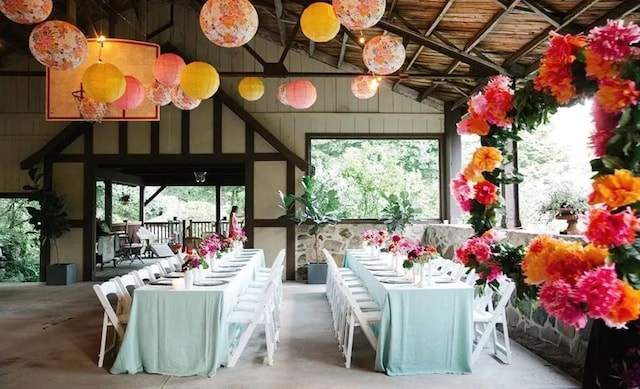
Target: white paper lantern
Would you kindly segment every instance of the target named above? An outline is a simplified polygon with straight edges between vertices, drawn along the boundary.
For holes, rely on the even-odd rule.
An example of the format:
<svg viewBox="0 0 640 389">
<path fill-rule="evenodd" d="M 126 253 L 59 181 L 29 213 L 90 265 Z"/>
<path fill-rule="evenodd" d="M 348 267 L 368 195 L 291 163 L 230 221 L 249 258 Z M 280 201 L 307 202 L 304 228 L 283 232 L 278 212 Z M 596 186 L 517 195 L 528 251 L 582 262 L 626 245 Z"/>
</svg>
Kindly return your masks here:
<svg viewBox="0 0 640 389">
<path fill-rule="evenodd" d="M 284 105 L 289 106 L 289 102 L 287 101 L 287 97 L 286 92 L 287 84 L 280 84 L 278 88 L 276 95 L 278 101 Z"/>
<path fill-rule="evenodd" d="M 386 5 L 386 0 L 333 0 L 332 4 L 335 13 L 341 24 L 350 30 L 363 30 L 372 27 L 380 21 L 383 16 Z"/>
<path fill-rule="evenodd" d="M 222 47 L 239 47 L 250 41 L 256 33 L 258 28 L 258 16 L 257 12 L 251 3 L 247 0 L 208 0 L 201 9 L 199 18 L 201 28 L 206 37 L 213 43 Z"/>
<path fill-rule="evenodd" d="M 194 109 L 200 105 L 201 100 L 192 97 L 184 93 L 184 92 L 180 86 L 176 86 L 172 88 L 171 96 L 171 100 L 174 105 L 178 108 L 182 110 L 190 110 Z"/>
<path fill-rule="evenodd" d="M 100 102 L 88 97 L 84 97 L 79 101 L 78 106 L 79 111 L 82 118 L 89 122 L 101 122 L 108 110 L 108 104 Z"/>
<path fill-rule="evenodd" d="M 39 62 L 46 66 L 59 70 L 67 70 L 75 68 L 83 62 L 88 53 L 88 44 L 85 35 L 76 27 L 69 23 L 61 21 L 49 21 L 37 25 L 32 31 L 29 37 L 29 48 L 32 54 Z"/>
<path fill-rule="evenodd" d="M 165 106 L 171 102 L 171 95 L 172 87 L 168 87 L 163 85 L 157 81 L 155 81 L 147 87 L 146 94 L 148 100 L 153 104 L 157 106 Z"/>
<path fill-rule="evenodd" d="M 53 7 L 52 0 L 4 0 L 0 2 L 0 11 L 8 18 L 16 23 L 25 24 L 34 24 L 43 22 L 48 18 L 52 11 Z"/>
<path fill-rule="evenodd" d="M 354 78 L 351 84 L 351 90 L 355 97 L 359 99 L 368 99 L 372 97 L 377 93 L 378 87 L 378 82 L 376 78 L 372 76 L 361 75 Z"/>
<path fill-rule="evenodd" d="M 406 55 L 405 49 L 400 38 L 394 37 L 387 35 L 379 35 L 367 42 L 363 50 L 363 60 L 368 69 L 375 74 L 386 75 L 393 73 L 400 69 L 405 61 Z"/>
</svg>

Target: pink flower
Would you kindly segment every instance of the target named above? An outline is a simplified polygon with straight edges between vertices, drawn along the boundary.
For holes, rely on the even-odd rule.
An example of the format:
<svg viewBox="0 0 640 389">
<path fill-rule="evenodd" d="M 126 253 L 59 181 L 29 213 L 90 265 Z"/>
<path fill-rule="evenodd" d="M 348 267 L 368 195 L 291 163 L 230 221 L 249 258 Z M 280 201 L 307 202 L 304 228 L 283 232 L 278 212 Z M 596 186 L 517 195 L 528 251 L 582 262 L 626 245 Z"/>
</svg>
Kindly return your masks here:
<svg viewBox="0 0 640 389">
<path fill-rule="evenodd" d="M 495 229 L 495 228 L 485 232 L 482 236 L 491 244 L 497 243 L 499 241 L 505 238 L 507 233 L 503 230 Z"/>
<path fill-rule="evenodd" d="M 477 115 L 484 116 L 486 112 L 488 103 L 484 95 L 480 93 L 477 93 L 470 98 L 468 104 L 470 110 Z"/>
<path fill-rule="evenodd" d="M 487 271 L 482 271 L 480 275 L 480 278 L 486 278 L 487 282 L 491 282 L 495 280 L 503 274 L 500 267 L 496 264 L 492 263 L 488 266 L 489 270 Z"/>
<path fill-rule="evenodd" d="M 588 37 L 591 41 L 588 48 L 604 59 L 616 62 L 622 62 L 632 54 L 632 49 L 631 45 L 640 41 L 640 27 L 631 22 L 626 27 L 623 20 L 609 20 L 605 26 L 601 27 L 596 27 L 591 30 Z"/>
<path fill-rule="evenodd" d="M 619 120 L 619 115 L 610 114 L 603 110 L 597 99 L 593 99 L 592 114 L 595 126 L 594 131 L 591 135 L 591 142 L 593 146 L 595 155 L 598 157 L 603 157 L 606 153 L 606 144 L 613 135 L 614 131 L 618 124 Z"/>
<path fill-rule="evenodd" d="M 608 316 L 614 304 L 620 299 L 622 292 L 619 287 L 618 281 L 614 265 L 605 265 L 584 273 L 580 278 L 576 284 L 573 298 L 576 303 L 581 304 L 585 304 L 589 315 L 596 318 L 604 318 Z"/>
<path fill-rule="evenodd" d="M 466 118 L 456 123 L 457 131 L 458 135 L 467 135 L 471 134 L 470 127 L 471 120 L 470 118 Z"/>
<path fill-rule="evenodd" d="M 584 328 L 587 322 L 587 317 L 578 304 L 576 304 L 573 298 L 573 289 L 570 284 L 563 280 L 556 280 L 556 281 L 544 283 L 540 289 L 538 294 L 541 306 L 551 315 L 555 316 L 565 324 L 572 325 L 579 329 Z"/>
<path fill-rule="evenodd" d="M 472 198 L 471 189 L 465 176 L 460 172 L 451 182 L 450 186 L 454 197 L 464 212 L 468 212 L 471 210 L 472 202 Z"/>
<path fill-rule="evenodd" d="M 475 267 L 480 263 L 486 263 L 490 261 L 491 249 L 487 240 L 481 237 L 472 237 L 465 242 L 465 245 L 456 250 L 456 258 L 467 267 Z"/>
<path fill-rule="evenodd" d="M 588 223 L 585 235 L 590 242 L 598 246 L 611 248 L 636 242 L 636 233 L 640 231 L 640 223 L 636 217 L 632 209 L 628 207 L 621 212 L 615 213 L 611 213 L 603 204 L 592 209 L 588 214 Z"/>
<path fill-rule="evenodd" d="M 511 80 L 507 77 L 501 75 L 492 77 L 484 90 L 484 96 L 487 102 L 486 114 L 485 114 L 487 121 L 497 126 L 503 127 L 507 127 L 511 125 L 512 119 L 506 116 L 513 107 L 512 103 L 513 91 L 510 87 Z"/>
</svg>

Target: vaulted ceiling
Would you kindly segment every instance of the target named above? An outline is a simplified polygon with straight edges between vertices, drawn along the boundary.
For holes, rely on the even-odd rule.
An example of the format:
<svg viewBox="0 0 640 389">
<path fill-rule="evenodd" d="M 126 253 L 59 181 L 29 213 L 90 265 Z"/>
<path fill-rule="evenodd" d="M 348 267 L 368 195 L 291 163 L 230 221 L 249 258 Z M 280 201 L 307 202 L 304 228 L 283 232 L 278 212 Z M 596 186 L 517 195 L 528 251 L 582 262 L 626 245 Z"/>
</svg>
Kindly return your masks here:
<svg viewBox="0 0 640 389">
<path fill-rule="evenodd" d="M 367 40 L 377 35 L 386 33 L 401 37 L 406 48 L 407 56 L 402 69 L 386 78 L 386 82 L 399 92 L 421 101 L 432 98 L 451 103 L 453 107 L 461 105 L 488 76 L 501 73 L 518 78 L 526 77 L 536 70 L 540 59 L 547 46 L 549 33 L 579 33 L 618 17 L 640 22 L 640 0 L 607 1 L 601 0 L 387 0 L 386 11 L 381 21 L 374 27 L 364 31 L 350 31 L 343 27 L 335 38 L 325 43 L 310 42 L 300 31 L 299 18 L 304 8 L 314 1 L 308 0 L 251 0 L 258 12 L 260 22 L 259 35 L 282 46 L 283 54 L 279 63 L 267 63 L 246 44 L 245 48 L 263 65 L 265 77 L 281 77 L 289 74 L 282 64 L 288 50 L 303 51 L 311 57 L 340 69 L 338 73 L 322 74 L 308 72 L 311 77 L 344 77 L 367 72 L 362 57 L 361 34 Z M 88 34 L 96 20 L 110 19 L 115 23 L 121 18 L 138 23 L 145 17 L 145 11 L 171 3 L 175 7 L 187 7 L 198 12 L 205 0 L 59 0 L 54 2 L 54 14 L 51 19 L 68 19 L 75 12 L 76 24 Z M 27 36 L 32 27 L 14 24 L 3 16 L 0 20 L 0 60 L 12 53 L 28 54 Z M 147 39 L 152 39 L 154 31 L 146 31 Z"/>
</svg>

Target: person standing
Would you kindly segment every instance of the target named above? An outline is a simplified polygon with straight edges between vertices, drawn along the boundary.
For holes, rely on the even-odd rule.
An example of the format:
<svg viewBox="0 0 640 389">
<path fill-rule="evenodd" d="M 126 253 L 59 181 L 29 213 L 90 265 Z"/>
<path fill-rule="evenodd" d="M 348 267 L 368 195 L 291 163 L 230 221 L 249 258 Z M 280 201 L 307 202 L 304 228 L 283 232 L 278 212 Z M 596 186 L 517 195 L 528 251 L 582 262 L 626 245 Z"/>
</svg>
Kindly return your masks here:
<svg viewBox="0 0 640 389">
<path fill-rule="evenodd" d="M 238 205 L 233 205 L 229 217 L 229 232 L 228 236 L 232 238 L 241 233 L 241 229 L 239 223 L 237 215 L 238 209 Z"/>
</svg>

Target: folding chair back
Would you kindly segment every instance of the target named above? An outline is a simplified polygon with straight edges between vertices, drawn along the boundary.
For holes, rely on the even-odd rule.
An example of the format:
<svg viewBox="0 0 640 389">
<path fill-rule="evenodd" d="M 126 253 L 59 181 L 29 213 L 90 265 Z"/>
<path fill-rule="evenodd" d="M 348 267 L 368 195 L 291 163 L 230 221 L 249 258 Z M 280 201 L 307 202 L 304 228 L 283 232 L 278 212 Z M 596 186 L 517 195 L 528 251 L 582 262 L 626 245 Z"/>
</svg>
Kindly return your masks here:
<svg viewBox="0 0 640 389">
<path fill-rule="evenodd" d="M 124 298 L 116 282 L 108 281 L 101 284 L 95 284 L 93 288 L 104 310 L 100 350 L 98 360 L 98 367 L 102 367 L 104 359 L 104 355 L 109 351 L 115 347 L 118 338 L 122 339 L 125 331 L 124 327 L 128 321 L 129 312 L 116 312 L 113 307 L 111 302 L 108 296 L 115 295 L 119 302 Z M 115 332 L 112 345 L 106 350 L 106 339 L 109 326 L 113 327 Z"/>
<path fill-rule="evenodd" d="M 166 274 L 163 268 L 157 263 L 153 263 L 146 267 L 156 279 L 165 276 Z"/>
<path fill-rule="evenodd" d="M 138 269 L 133 271 L 132 274 L 133 272 L 134 277 L 136 277 L 139 285 L 143 285 L 148 282 L 151 282 L 156 280 L 156 278 L 148 268 L 149 267 L 145 267 L 145 268 Z"/>
<path fill-rule="evenodd" d="M 114 281 L 120 289 L 120 293 L 126 304 L 125 309 L 127 311 L 129 310 L 132 299 L 133 292 L 136 288 L 145 285 L 138 280 L 133 271 L 129 273 L 121 276 L 114 277 Z"/>
</svg>

